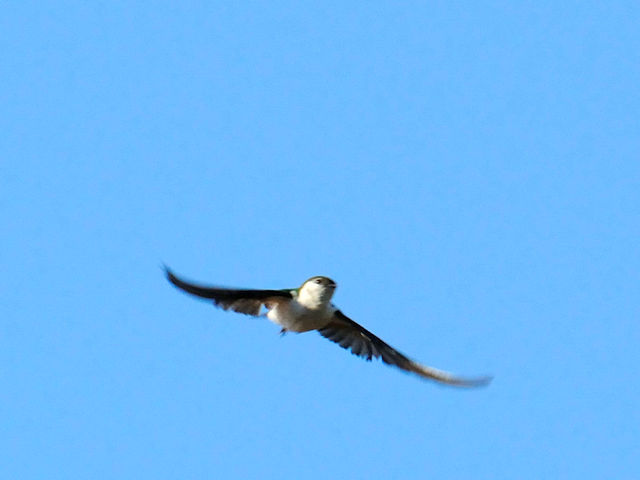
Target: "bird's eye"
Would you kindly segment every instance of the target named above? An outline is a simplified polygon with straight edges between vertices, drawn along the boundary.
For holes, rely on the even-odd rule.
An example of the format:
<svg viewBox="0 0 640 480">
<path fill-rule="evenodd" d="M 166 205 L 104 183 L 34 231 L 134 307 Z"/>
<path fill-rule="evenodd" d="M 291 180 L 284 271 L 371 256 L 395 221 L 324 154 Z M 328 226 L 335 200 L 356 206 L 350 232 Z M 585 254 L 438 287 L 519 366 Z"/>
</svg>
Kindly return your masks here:
<svg viewBox="0 0 640 480">
<path fill-rule="evenodd" d="M 322 279 L 319 278 L 315 280 L 315 283 L 320 284 L 322 283 Z"/>
</svg>

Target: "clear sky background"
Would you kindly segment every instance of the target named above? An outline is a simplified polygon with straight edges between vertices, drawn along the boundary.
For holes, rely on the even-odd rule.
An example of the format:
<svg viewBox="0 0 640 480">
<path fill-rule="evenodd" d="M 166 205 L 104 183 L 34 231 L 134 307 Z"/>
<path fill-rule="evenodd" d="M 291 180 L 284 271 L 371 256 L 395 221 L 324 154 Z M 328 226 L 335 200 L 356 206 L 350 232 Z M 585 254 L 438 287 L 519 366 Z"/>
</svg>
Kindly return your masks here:
<svg viewBox="0 0 640 480">
<path fill-rule="evenodd" d="M 640 479 L 640 116 L 640 7 L 638 2 L 538 1 L 517 2 L 257 2 L 10 2 L 0 12 L 0 222 L 0 477 L 8 479 L 328 479 L 544 479 Z M 329 275 L 340 284 L 334 301 L 344 312 L 405 353 L 428 364 L 463 374 L 494 374 L 489 388 L 466 390 L 437 386 L 375 362 L 363 362 L 314 333 L 279 337 L 277 327 L 264 320 L 224 312 L 175 290 L 162 276 L 163 261 L 184 277 L 210 284 L 265 288 L 295 287 L 311 275 Z"/>
</svg>

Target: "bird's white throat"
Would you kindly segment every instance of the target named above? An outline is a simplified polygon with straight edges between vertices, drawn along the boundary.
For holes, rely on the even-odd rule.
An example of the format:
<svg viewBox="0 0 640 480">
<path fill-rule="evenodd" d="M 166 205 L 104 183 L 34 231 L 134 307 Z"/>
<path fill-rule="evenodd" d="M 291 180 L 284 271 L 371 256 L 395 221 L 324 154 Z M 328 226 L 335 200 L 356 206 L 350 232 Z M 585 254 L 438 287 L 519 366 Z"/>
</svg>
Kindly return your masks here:
<svg viewBox="0 0 640 480">
<path fill-rule="evenodd" d="M 324 285 L 317 284 L 312 281 L 307 281 L 300 289 L 296 301 L 301 305 L 308 309 L 316 310 L 320 309 L 321 310 L 327 308 L 335 291 L 335 288 Z"/>
</svg>

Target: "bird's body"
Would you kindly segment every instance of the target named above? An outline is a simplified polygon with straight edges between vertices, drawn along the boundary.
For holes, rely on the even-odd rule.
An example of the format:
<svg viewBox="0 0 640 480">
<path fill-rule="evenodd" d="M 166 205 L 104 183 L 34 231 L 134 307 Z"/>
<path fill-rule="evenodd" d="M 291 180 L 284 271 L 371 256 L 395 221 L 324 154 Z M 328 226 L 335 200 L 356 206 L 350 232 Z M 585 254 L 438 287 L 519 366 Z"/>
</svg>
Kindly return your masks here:
<svg viewBox="0 0 640 480">
<path fill-rule="evenodd" d="M 410 359 L 346 316 L 330 302 L 336 289 L 336 283 L 328 277 L 320 276 L 311 277 L 296 289 L 270 290 L 256 290 L 201 286 L 184 281 L 166 269 L 167 278 L 173 284 L 187 293 L 212 300 L 214 304 L 224 309 L 254 316 L 261 316 L 266 307 L 266 317 L 281 328 L 281 332 L 293 332 L 300 333 L 316 330 L 323 336 L 356 354 L 368 360 L 379 357 L 384 362 L 425 378 L 452 385 L 469 387 L 485 385 L 490 381 L 490 377 L 468 379 L 457 377 L 447 372 L 420 364 Z"/>
<path fill-rule="evenodd" d="M 291 290 L 292 299 L 286 302 L 276 302 L 266 313 L 267 318 L 282 327 L 283 331 L 289 331 L 301 333 L 326 327 L 334 316 L 337 309 L 332 305 L 330 301 L 336 286 L 335 282 L 325 277 L 313 277 L 305 282 L 299 289 Z"/>
<path fill-rule="evenodd" d="M 306 307 L 295 298 L 290 302 L 286 302 L 278 303 L 266 313 L 267 318 L 276 324 L 282 327 L 283 331 L 289 331 L 299 333 L 307 332 L 313 330 L 318 330 L 326 326 L 334 315 L 335 309 L 330 306 L 324 306 L 314 309 Z"/>
</svg>

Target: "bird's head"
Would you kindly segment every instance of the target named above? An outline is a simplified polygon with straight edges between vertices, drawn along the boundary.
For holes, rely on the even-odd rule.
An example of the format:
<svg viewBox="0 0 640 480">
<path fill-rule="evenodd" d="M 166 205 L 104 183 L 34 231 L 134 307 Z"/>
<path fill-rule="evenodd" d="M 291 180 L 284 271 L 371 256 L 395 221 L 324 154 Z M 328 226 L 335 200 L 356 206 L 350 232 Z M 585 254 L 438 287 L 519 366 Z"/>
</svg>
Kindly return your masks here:
<svg viewBox="0 0 640 480">
<path fill-rule="evenodd" d="M 327 277 L 321 276 L 315 276 L 305 281 L 299 290 L 298 300 L 306 306 L 313 308 L 328 304 L 330 301 L 335 291 L 337 285 L 334 281 Z"/>
</svg>

